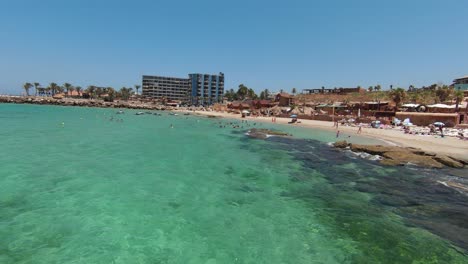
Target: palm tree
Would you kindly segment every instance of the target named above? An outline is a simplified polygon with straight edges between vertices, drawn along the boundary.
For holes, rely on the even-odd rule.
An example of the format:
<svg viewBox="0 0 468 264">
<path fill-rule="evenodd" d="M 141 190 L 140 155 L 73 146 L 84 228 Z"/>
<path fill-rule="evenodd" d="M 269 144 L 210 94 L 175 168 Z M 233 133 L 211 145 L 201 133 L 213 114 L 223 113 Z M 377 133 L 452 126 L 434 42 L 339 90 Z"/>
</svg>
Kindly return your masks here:
<svg viewBox="0 0 468 264">
<path fill-rule="evenodd" d="M 71 91 L 72 87 L 73 86 L 69 83 L 64 83 L 63 86 L 66 90 L 66 95 L 69 95 Z"/>
<path fill-rule="evenodd" d="M 81 96 L 81 93 L 82 87 L 78 86 L 76 86 L 75 89 L 77 92 L 78 96 L 82 97 Z"/>
<path fill-rule="evenodd" d="M 57 85 L 56 92 L 56 93 L 61 94 L 59 93 L 64 93 L 64 89 L 65 90 L 63 86 Z"/>
<path fill-rule="evenodd" d="M 38 90 L 40 89 L 39 86 L 40 88 L 40 83 L 36 82 L 34 82 L 35 92 L 35 96 L 39 95 L 38 94 Z"/>
<path fill-rule="evenodd" d="M 56 94 L 55 93 L 59 90 L 59 86 L 55 83 L 54 82 L 50 83 L 48 88 L 51 93 L 52 96 Z"/>
<path fill-rule="evenodd" d="M 296 92 L 296 88 L 292 88 L 292 94 L 295 95 L 297 91 Z"/>
<path fill-rule="evenodd" d="M 141 87 L 140 85 L 134 85 L 135 88 L 137 92 L 136 91 L 137 96 L 139 94 L 138 91 Z"/>
<path fill-rule="evenodd" d="M 371 92 L 375 89 L 371 86 L 369 86 L 368 91 Z"/>
<path fill-rule="evenodd" d="M 376 91 L 380 91 L 381 89 L 381 85 L 379 84 L 374 87 L 374 88 Z"/>
<path fill-rule="evenodd" d="M 401 102 L 405 100 L 407 95 L 405 90 L 403 88 L 399 88 L 392 90 L 389 93 L 390 96 L 395 103 L 398 109 L 398 106 L 400 106 Z"/>
<path fill-rule="evenodd" d="M 74 92 L 75 88 L 76 87 L 73 86 L 69 87 L 68 91 L 69 89 L 70 92 L 70 96 L 74 95 L 73 94 L 73 90 Z"/>
<path fill-rule="evenodd" d="M 33 87 L 34 86 L 30 83 L 28 82 L 24 84 L 23 87 L 26 92 L 26 95 L 29 96 L 29 89 Z"/>
<path fill-rule="evenodd" d="M 248 96 L 249 88 L 242 84 L 240 84 L 238 89 L 237 94 L 241 100 L 245 99 L 246 96 Z"/>
</svg>

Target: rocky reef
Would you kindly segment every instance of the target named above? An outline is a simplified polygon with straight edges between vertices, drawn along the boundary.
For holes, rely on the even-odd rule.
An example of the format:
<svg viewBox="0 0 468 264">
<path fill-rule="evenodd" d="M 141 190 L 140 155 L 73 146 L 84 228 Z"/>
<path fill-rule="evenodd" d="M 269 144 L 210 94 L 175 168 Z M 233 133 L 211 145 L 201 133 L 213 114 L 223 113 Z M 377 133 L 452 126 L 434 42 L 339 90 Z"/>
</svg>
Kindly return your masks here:
<svg viewBox="0 0 468 264">
<path fill-rule="evenodd" d="M 262 129 L 252 128 L 246 133 L 249 137 L 259 139 L 265 139 L 271 136 L 292 136 L 289 134 L 284 132 L 273 130 L 266 129 Z"/>
<path fill-rule="evenodd" d="M 380 163 L 384 165 L 401 166 L 411 164 L 423 167 L 434 168 L 442 168 L 446 166 L 454 168 L 463 168 L 468 164 L 468 160 L 464 160 L 449 156 L 430 152 L 427 152 L 420 149 L 394 146 L 370 145 L 352 144 L 345 141 L 339 141 L 334 143 L 334 147 L 343 149 L 348 148 L 354 152 L 362 152 L 374 155 L 378 155 L 382 157 Z"/>
</svg>

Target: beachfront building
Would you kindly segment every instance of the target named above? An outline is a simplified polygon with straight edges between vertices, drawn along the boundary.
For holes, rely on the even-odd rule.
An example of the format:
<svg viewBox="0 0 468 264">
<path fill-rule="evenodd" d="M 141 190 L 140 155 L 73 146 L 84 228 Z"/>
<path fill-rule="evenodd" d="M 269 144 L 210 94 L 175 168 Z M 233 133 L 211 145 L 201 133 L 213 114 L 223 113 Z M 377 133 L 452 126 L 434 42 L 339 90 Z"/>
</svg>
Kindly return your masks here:
<svg viewBox="0 0 468 264">
<path fill-rule="evenodd" d="M 463 77 L 455 79 L 453 82 L 454 88 L 455 90 L 468 91 L 468 75 Z"/>
<path fill-rule="evenodd" d="M 142 95 L 145 97 L 168 100 L 179 101 L 196 105 L 210 105 L 216 103 L 222 102 L 224 91 L 224 74 L 220 73 L 217 75 L 193 73 L 189 74 L 189 78 L 182 78 L 144 75 L 142 79 Z"/>
</svg>

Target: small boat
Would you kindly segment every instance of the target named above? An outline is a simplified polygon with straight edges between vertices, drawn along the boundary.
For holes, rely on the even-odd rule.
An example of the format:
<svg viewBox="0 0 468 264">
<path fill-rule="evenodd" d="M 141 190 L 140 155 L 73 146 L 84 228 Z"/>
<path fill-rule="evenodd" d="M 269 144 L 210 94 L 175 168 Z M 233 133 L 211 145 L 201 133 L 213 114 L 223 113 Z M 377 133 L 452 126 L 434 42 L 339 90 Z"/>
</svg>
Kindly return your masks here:
<svg viewBox="0 0 468 264">
<path fill-rule="evenodd" d="M 153 115 L 160 116 L 162 115 L 159 113 L 153 113 Z"/>
<path fill-rule="evenodd" d="M 144 112 L 138 112 L 134 115 L 144 115 Z"/>
<path fill-rule="evenodd" d="M 151 115 L 153 113 L 148 111 L 144 113 Z"/>
<path fill-rule="evenodd" d="M 184 113 L 185 116 L 186 114 L 186 116 L 191 114 L 189 113 Z"/>
<path fill-rule="evenodd" d="M 177 116 L 179 115 L 176 113 L 170 113 L 170 115 Z"/>
<path fill-rule="evenodd" d="M 124 111 L 120 110 L 115 114 L 124 114 Z"/>
</svg>

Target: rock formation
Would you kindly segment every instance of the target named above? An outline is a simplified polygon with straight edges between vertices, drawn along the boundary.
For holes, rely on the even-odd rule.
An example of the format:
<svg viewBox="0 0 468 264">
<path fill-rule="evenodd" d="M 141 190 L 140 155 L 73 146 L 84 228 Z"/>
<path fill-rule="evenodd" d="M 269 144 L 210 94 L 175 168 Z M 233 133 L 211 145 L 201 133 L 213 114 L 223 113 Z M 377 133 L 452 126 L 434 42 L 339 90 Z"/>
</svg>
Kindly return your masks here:
<svg viewBox="0 0 468 264">
<path fill-rule="evenodd" d="M 348 148 L 354 152 L 365 152 L 374 155 L 378 155 L 382 157 L 381 164 L 386 165 L 393 165 L 391 166 L 411 164 L 423 167 L 436 168 L 442 168 L 445 166 L 456 168 L 464 168 L 464 166 L 468 164 L 468 161 L 462 160 L 448 156 L 422 151 L 424 150 L 413 148 L 407 148 L 395 146 L 370 145 L 352 144 L 345 141 L 339 141 L 334 143 L 334 147 L 339 148 Z"/>
</svg>

